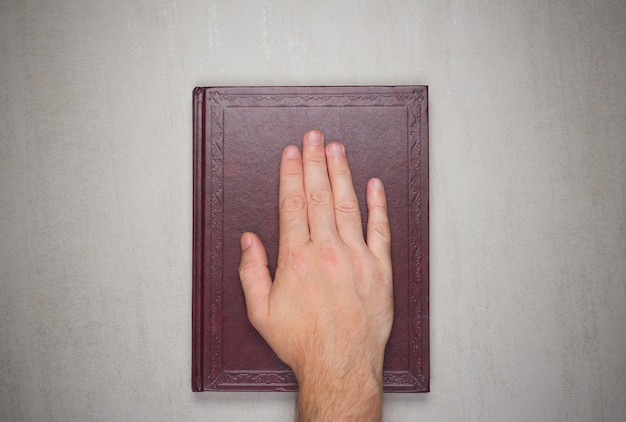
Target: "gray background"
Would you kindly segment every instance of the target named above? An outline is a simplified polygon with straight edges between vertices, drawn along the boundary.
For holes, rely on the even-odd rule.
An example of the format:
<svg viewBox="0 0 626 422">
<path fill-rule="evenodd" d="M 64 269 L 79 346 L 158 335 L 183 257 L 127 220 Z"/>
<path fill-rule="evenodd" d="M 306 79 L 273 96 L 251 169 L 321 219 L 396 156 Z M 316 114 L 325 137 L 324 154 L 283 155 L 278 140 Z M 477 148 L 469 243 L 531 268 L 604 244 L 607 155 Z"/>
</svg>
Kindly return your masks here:
<svg viewBox="0 0 626 422">
<path fill-rule="evenodd" d="M 190 386 L 191 227 L 192 182 L 191 93 L 195 85 L 426 84 L 430 86 L 431 162 L 431 337 L 432 393 L 386 395 L 385 420 L 624 421 L 626 412 L 626 4 L 623 0 L 494 2 L 490 1 L 134 1 L 2 0 L 0 12 L 0 420 L 165 420 L 288 421 L 294 414 L 293 393 L 191 393 Z"/>
</svg>

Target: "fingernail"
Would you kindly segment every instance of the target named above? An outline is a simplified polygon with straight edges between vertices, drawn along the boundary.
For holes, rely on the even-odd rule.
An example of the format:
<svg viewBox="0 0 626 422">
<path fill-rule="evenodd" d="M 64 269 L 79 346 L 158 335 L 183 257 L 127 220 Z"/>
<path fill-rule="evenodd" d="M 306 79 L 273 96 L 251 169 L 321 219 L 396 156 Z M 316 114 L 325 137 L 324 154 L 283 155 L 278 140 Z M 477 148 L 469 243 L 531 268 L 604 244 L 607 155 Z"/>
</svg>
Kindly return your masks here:
<svg viewBox="0 0 626 422">
<path fill-rule="evenodd" d="M 297 147 L 295 146 L 290 146 L 286 148 L 285 153 L 286 157 L 291 158 L 298 158 L 299 154 L 299 151 Z"/>
<path fill-rule="evenodd" d="M 241 238 L 241 246 L 242 250 L 244 250 L 251 246 L 252 240 L 251 236 L 248 234 L 244 234 Z"/>
<path fill-rule="evenodd" d="M 341 144 L 334 142 L 336 143 L 333 143 L 329 144 L 328 148 L 329 152 L 329 155 L 334 156 L 338 156 L 342 154 L 343 150 L 343 148 Z"/>
<path fill-rule="evenodd" d="M 382 182 L 380 179 L 376 178 L 372 180 L 372 186 L 374 190 L 382 190 L 383 186 Z"/>
<path fill-rule="evenodd" d="M 316 145 L 320 143 L 322 141 L 322 137 L 320 132 L 316 130 L 314 130 L 308 132 L 307 137 L 308 142 L 312 145 Z"/>
</svg>

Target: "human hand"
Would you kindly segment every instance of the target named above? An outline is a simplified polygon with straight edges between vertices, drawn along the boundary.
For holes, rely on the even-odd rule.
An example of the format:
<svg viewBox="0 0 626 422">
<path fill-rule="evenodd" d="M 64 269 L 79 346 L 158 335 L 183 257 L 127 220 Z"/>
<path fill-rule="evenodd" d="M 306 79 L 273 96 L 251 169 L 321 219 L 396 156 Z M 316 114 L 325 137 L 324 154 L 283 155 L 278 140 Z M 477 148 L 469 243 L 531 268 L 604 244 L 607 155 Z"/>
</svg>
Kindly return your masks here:
<svg viewBox="0 0 626 422">
<path fill-rule="evenodd" d="M 325 147 L 322 132 L 310 131 L 304 136 L 302 155 L 297 147 L 289 146 L 283 152 L 280 169 L 280 232 L 278 266 L 273 284 L 270 276 L 264 246 L 255 234 L 245 233 L 241 236 L 242 256 L 239 271 L 250 321 L 279 357 L 294 370 L 299 383 L 299 420 L 379 420 L 382 397 L 382 371 L 384 351 L 391 329 L 393 317 L 393 300 L 390 249 L 390 234 L 384 188 L 379 178 L 370 180 L 367 187 L 368 220 L 366 242 L 363 237 L 359 207 L 343 145 L 334 141 Z"/>
</svg>

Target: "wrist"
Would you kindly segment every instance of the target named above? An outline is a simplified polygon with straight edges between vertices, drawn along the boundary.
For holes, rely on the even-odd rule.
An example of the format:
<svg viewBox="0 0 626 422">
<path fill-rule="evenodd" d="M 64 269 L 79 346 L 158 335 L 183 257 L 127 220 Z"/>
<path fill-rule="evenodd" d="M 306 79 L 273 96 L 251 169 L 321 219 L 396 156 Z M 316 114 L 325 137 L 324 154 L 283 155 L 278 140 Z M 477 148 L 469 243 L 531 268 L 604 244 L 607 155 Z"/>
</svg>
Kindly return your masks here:
<svg viewBox="0 0 626 422">
<path fill-rule="evenodd" d="M 348 364 L 342 365 L 330 362 L 324 362 L 321 364 L 308 364 L 294 370 L 299 386 L 305 386 L 321 384 L 326 386 L 327 388 L 332 387 L 338 391 L 349 388 L 356 383 L 363 386 L 370 386 L 374 388 L 382 387 L 382 362 L 380 365 L 365 361 L 353 361 Z"/>
</svg>

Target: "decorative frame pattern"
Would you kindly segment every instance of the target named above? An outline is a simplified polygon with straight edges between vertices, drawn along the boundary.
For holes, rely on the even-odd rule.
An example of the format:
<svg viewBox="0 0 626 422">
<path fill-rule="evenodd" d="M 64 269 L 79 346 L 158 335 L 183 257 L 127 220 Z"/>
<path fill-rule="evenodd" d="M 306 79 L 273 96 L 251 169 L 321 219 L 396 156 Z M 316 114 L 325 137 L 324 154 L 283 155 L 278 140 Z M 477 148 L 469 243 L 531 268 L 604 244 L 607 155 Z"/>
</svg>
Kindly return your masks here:
<svg viewBox="0 0 626 422">
<path fill-rule="evenodd" d="M 428 307 L 428 115 L 427 86 L 403 86 L 399 87 L 216 87 L 195 88 L 193 97 L 194 174 L 193 179 L 193 293 L 192 316 L 192 387 L 194 391 L 217 390 L 297 391 L 297 382 L 292 371 L 239 371 L 225 370 L 222 363 L 222 345 L 223 333 L 219 322 L 224 305 L 222 291 L 223 271 L 224 137 L 224 109 L 231 107 L 287 107 L 400 106 L 406 109 L 408 120 L 407 134 L 409 145 L 408 157 L 409 179 L 408 205 L 409 211 L 409 270 L 411 275 L 409 283 L 410 364 L 406 371 L 385 371 L 383 376 L 385 392 L 425 392 L 429 390 Z"/>
</svg>

